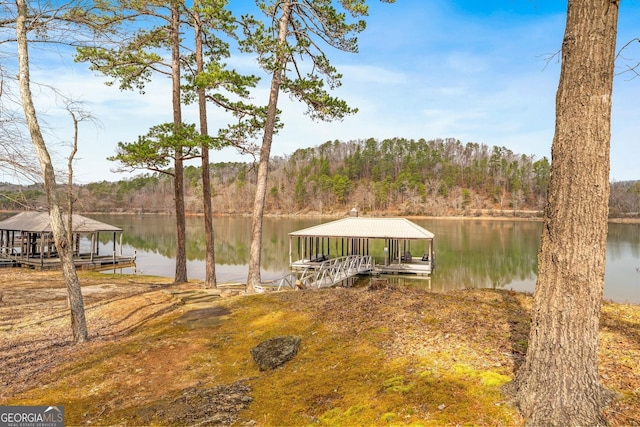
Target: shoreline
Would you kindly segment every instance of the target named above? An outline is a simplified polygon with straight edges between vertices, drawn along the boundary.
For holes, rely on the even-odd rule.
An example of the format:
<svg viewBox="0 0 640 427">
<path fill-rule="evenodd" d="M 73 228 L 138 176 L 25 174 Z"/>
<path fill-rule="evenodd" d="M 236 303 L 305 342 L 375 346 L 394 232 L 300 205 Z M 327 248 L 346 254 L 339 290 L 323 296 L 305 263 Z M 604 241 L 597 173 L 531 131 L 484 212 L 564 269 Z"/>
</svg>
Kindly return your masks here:
<svg viewBox="0 0 640 427">
<path fill-rule="evenodd" d="M 507 221 L 543 221 L 543 211 L 530 211 L 518 211 L 514 214 L 510 214 L 494 215 L 486 213 L 479 215 L 419 215 L 413 214 L 405 215 L 390 212 L 373 214 L 363 214 L 360 216 L 371 217 L 401 217 L 409 219 L 454 220 L 484 220 Z M 339 213 L 304 212 L 288 213 L 273 212 L 264 214 L 264 218 L 318 218 L 337 219 L 349 216 L 349 211 Z M 141 216 L 145 215 L 174 216 L 174 213 L 160 212 L 104 212 L 92 211 L 82 212 L 78 211 L 77 213 L 83 215 L 136 215 Z M 640 224 L 640 217 L 612 217 L 608 219 L 608 223 L 625 224 Z M 250 217 L 251 213 L 243 212 L 241 213 L 214 213 L 213 217 Z M 201 217 L 205 215 L 200 212 L 189 212 L 184 216 L 189 217 Z M 0 213 L 18 213 L 23 211 L 0 210 Z"/>
</svg>

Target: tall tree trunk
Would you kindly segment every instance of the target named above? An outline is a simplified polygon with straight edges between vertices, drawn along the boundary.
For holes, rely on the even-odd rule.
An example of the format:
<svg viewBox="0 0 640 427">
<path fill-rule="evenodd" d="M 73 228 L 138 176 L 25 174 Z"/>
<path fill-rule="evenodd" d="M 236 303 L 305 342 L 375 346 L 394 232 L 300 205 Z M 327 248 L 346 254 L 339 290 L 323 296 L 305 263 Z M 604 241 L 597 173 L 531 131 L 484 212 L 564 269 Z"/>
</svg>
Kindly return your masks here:
<svg viewBox="0 0 640 427">
<path fill-rule="evenodd" d="M 256 189 L 252 219 L 252 226 L 250 252 L 249 267 L 246 292 L 251 293 L 255 292 L 255 287 L 261 285 L 261 247 L 263 218 L 266 198 L 269 160 L 276 120 L 278 98 L 283 75 L 287 60 L 285 49 L 288 24 L 290 18 L 292 5 L 290 0 L 286 0 L 282 6 L 282 15 L 279 20 L 278 47 L 276 58 L 277 64 L 272 76 L 265 127 L 260 153 Z"/>
<path fill-rule="evenodd" d="M 209 147 L 207 141 L 204 141 L 201 148 L 202 172 L 202 184 L 206 250 L 205 259 L 205 288 L 216 288 L 214 236 L 213 215 L 211 196 L 211 187 L 209 157 Z M 198 7 L 194 7 L 194 24 L 196 47 L 195 52 L 196 58 L 197 74 L 204 72 L 203 43 L 202 26 L 197 8 Z M 205 87 L 198 87 L 197 91 L 199 112 L 200 132 L 203 135 L 208 135 L 207 112 L 205 92 Z M 199 2 L 195 2 L 197 6 Z"/>
<path fill-rule="evenodd" d="M 72 255 L 72 242 L 68 242 L 63 218 L 57 198 L 57 187 L 53 165 L 39 126 L 30 88 L 30 79 L 27 32 L 27 8 L 25 0 L 16 0 L 18 12 L 16 23 L 16 31 L 18 48 L 19 78 L 20 93 L 26 120 L 30 133 L 42 170 L 52 230 L 56 246 L 61 262 L 68 293 L 70 306 L 72 331 L 74 342 L 79 343 L 87 341 L 88 337 L 83 300 L 81 289 Z"/>
<path fill-rule="evenodd" d="M 609 188 L 610 119 L 618 7 L 618 0 L 570 0 L 562 49 L 562 68 L 556 100 L 556 125 L 552 148 L 551 177 L 539 254 L 539 270 L 532 311 L 532 324 L 526 360 L 511 386 L 516 393 L 516 401 L 529 425 L 585 426 L 607 424 L 601 410 L 612 396 L 599 383 L 597 358 L 599 322 L 604 280 Z"/>
<path fill-rule="evenodd" d="M 176 216 L 176 256 L 175 283 L 187 283 L 186 241 L 186 230 L 184 196 L 184 178 L 183 151 L 181 145 L 175 149 L 174 174 L 174 192 Z M 182 124 L 180 90 L 180 37 L 179 33 L 180 27 L 180 16 L 179 7 L 177 2 L 172 2 L 171 11 L 171 33 L 172 55 L 172 96 L 174 127 L 175 133 L 179 135 Z"/>
</svg>

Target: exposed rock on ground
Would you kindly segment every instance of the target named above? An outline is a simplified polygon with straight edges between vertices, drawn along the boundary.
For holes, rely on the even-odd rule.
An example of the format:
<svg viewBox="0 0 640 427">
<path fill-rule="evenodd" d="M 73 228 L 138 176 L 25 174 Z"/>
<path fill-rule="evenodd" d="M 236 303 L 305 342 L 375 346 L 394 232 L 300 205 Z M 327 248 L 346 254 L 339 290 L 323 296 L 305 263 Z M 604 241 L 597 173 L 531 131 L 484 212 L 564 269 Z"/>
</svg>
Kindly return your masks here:
<svg viewBox="0 0 640 427">
<path fill-rule="evenodd" d="M 282 336 L 275 337 L 261 343 L 257 346 L 251 349 L 251 355 L 262 371 L 276 368 L 290 360 L 296 355 L 301 343 L 301 338 L 294 336 Z"/>
<path fill-rule="evenodd" d="M 151 423 L 155 416 L 156 422 L 161 419 L 163 424 L 198 426 L 230 426 L 236 421 L 238 414 L 249 406 L 254 399 L 250 396 L 251 388 L 245 381 L 237 381 L 231 384 L 215 386 L 207 389 L 192 387 L 185 390 L 182 395 L 170 402 L 162 402 L 155 412 L 152 407 L 140 412 L 140 420 L 144 423 Z"/>
</svg>

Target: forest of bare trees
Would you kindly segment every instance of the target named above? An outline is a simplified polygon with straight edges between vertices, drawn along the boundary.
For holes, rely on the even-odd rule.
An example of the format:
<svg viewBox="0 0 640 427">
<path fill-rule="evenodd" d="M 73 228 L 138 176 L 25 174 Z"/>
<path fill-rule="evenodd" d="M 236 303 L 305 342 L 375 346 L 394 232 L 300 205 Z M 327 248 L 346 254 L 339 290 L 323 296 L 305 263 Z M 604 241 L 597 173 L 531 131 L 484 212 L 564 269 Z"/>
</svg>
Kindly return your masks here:
<svg viewBox="0 0 640 427">
<path fill-rule="evenodd" d="M 399 138 L 381 140 L 370 139 L 345 142 L 329 141 L 319 146 L 300 149 L 289 155 L 271 159 L 266 212 L 275 214 L 341 213 L 355 207 L 372 214 L 433 215 L 511 215 L 515 211 L 541 211 L 545 203 L 550 167 L 550 160 L 512 152 L 508 148 L 448 139 L 418 140 Z M 76 209 L 83 212 L 172 213 L 173 187 L 170 178 L 162 174 L 148 173 L 116 182 L 96 182 L 76 187 Z M 247 214 L 251 212 L 257 171 L 253 163 L 215 163 L 211 165 L 211 180 L 214 212 L 218 214 Z M 640 182 L 612 182 L 610 217 L 637 216 L 640 212 Z M 0 189 L 0 208 L 7 210 L 33 208 L 44 206 L 44 193 L 36 186 L 25 187 L 5 184 Z M 186 209 L 188 213 L 202 213 L 202 179 L 200 166 L 185 167 Z"/>
</svg>

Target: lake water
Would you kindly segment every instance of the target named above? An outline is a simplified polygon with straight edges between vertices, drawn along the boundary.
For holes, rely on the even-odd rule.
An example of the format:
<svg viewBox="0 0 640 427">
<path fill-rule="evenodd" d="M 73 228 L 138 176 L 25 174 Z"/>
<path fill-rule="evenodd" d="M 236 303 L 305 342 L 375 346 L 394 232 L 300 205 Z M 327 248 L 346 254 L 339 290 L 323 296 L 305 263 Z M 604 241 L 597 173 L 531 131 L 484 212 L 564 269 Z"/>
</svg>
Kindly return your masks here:
<svg viewBox="0 0 640 427">
<path fill-rule="evenodd" d="M 455 289 L 491 287 L 533 292 L 535 286 L 537 267 L 537 253 L 542 224 L 538 221 L 529 221 L 433 219 L 412 219 L 416 223 L 435 233 L 436 268 L 430 279 L 408 279 L 388 276 L 409 286 L 422 286 L 438 291 Z M 136 269 L 117 269 L 116 272 L 154 275 L 173 278 L 175 268 L 175 219 L 170 216 L 148 215 L 86 215 L 124 229 L 123 250 L 124 255 L 137 254 Z M 609 229 L 605 283 L 605 299 L 620 302 L 640 303 L 640 224 L 610 224 Z M 215 237 L 216 279 L 220 282 L 244 282 L 247 278 L 251 221 L 248 217 L 225 217 L 214 219 Z M 264 219 L 262 262 L 262 279 L 266 281 L 280 277 L 288 272 L 289 254 L 289 232 L 330 221 L 325 218 L 269 218 Z M 187 217 L 187 243 L 188 275 L 189 279 L 205 279 L 205 245 L 203 219 L 199 217 Z M 384 256 L 381 240 L 370 248 L 372 255 Z M 100 237 L 106 254 L 111 252 L 113 246 L 106 235 Z"/>
</svg>

